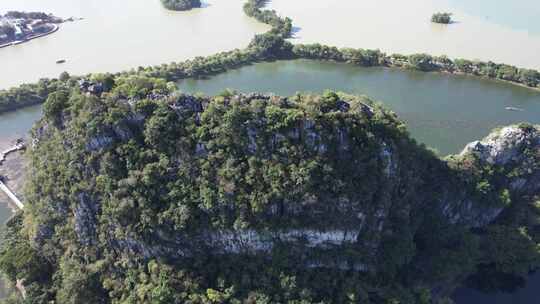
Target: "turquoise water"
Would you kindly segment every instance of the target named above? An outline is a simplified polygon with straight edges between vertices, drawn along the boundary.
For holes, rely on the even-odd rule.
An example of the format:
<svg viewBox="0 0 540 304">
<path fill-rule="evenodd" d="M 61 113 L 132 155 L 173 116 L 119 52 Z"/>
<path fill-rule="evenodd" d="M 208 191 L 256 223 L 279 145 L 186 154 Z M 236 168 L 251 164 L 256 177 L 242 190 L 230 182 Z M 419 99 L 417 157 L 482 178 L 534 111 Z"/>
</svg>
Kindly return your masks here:
<svg viewBox="0 0 540 304">
<path fill-rule="evenodd" d="M 469 142 L 485 137 L 495 127 L 526 121 L 540 125 L 540 92 L 510 84 L 472 77 L 410 71 L 382 68 L 367 68 L 335 63 L 302 60 L 255 64 L 206 79 L 194 80 L 185 80 L 179 83 L 180 89 L 190 93 L 201 92 L 209 95 L 221 92 L 225 87 L 245 92 L 273 92 L 277 94 L 289 96 L 298 91 L 319 92 L 329 89 L 370 96 L 381 101 L 408 123 L 409 130 L 416 139 L 437 150 L 443 155 L 457 153 Z M 505 107 L 518 107 L 521 111 L 508 111 Z"/>
<path fill-rule="evenodd" d="M 518 30 L 523 30 L 536 35 L 540 35 L 540 4 L 538 0 L 455 0 L 448 0 L 450 4 L 468 14 L 483 18 L 491 22 Z"/>
</svg>

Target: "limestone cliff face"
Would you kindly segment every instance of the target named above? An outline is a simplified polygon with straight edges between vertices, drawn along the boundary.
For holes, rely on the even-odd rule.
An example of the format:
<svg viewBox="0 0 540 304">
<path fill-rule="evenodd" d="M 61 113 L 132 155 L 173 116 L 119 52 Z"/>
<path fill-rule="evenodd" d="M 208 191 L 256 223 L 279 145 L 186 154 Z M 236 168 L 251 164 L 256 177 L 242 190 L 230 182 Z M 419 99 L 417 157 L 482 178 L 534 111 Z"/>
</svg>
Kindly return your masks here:
<svg viewBox="0 0 540 304">
<path fill-rule="evenodd" d="M 514 125 L 495 130 L 484 139 L 468 144 L 459 155 L 452 157 L 462 164 L 475 160 L 480 167 L 493 168 L 505 173 L 499 179 L 500 187 L 507 189 L 512 196 L 521 199 L 527 199 L 539 195 L 540 191 L 540 132 L 538 126 L 522 125 Z M 494 206 L 484 209 L 475 209 L 473 201 L 469 199 L 461 206 L 465 208 L 452 211 L 452 204 L 445 204 L 443 211 L 451 221 L 456 223 L 461 219 L 466 218 L 476 227 L 485 226 L 497 218 L 503 211 L 505 206 Z"/>
<path fill-rule="evenodd" d="M 120 194 L 118 188 L 107 193 L 97 189 L 102 177 L 128 167 L 137 167 L 128 157 L 118 156 L 127 151 L 127 145 L 139 144 L 139 149 L 148 148 L 152 142 L 168 136 L 166 125 L 149 125 L 156 116 L 137 109 L 137 102 L 121 99 L 116 100 L 124 112 L 123 118 L 113 122 L 104 122 L 90 135 L 78 128 L 77 113 L 71 113 L 71 121 L 64 122 L 65 130 L 40 129 L 32 152 L 34 163 L 50 161 L 56 151 L 47 150 L 55 137 L 74 147 L 81 146 L 83 152 L 66 154 L 66 159 L 55 161 L 69 163 L 71 167 L 79 166 L 84 173 L 65 180 L 60 176 L 49 176 L 54 184 L 85 182 L 86 189 L 78 191 L 72 200 L 66 195 L 52 195 L 38 192 L 30 199 L 31 211 L 37 220 L 34 238 L 36 246 L 42 246 L 55 237 L 55 226 L 60 225 L 73 230 L 79 244 L 85 248 L 106 242 L 111 247 L 98 249 L 129 253 L 149 259 L 157 256 L 171 258 L 194 258 L 203 254 L 270 254 L 276 246 L 299 247 L 307 267 L 331 267 L 376 271 L 378 257 L 392 238 L 414 238 L 416 233 L 423 230 L 423 218 L 433 218 L 455 227 L 483 227 L 494 221 L 506 207 L 499 202 L 486 203 L 474 190 L 473 180 L 462 179 L 461 172 L 411 142 L 393 115 L 375 107 L 368 101 L 342 96 L 327 109 L 321 106 L 315 115 L 287 98 L 257 94 L 220 97 L 220 101 L 183 95 L 162 100 L 168 106 L 160 110 L 160 116 L 180 122 L 188 122 L 198 136 L 182 135 L 190 141 L 188 150 L 175 148 L 177 152 L 167 152 L 177 139 L 168 146 L 152 146 L 169 157 L 167 173 L 176 178 L 175 172 L 186 169 L 196 172 L 190 178 L 197 179 L 203 170 L 193 165 L 223 157 L 223 161 L 212 163 L 216 167 L 228 162 L 226 153 L 242 153 L 236 166 L 245 166 L 249 159 L 283 165 L 300 165 L 303 160 L 292 154 L 279 154 L 287 148 L 288 153 L 303 151 L 305 160 L 316 161 L 323 170 L 315 167 L 288 189 L 280 183 L 272 187 L 285 187 L 280 191 L 301 193 L 272 193 L 279 197 L 258 208 L 235 203 L 235 198 L 245 180 L 207 177 L 223 187 L 210 207 L 201 201 L 189 211 L 208 223 L 193 229 L 174 228 L 165 215 L 184 210 L 185 206 L 162 206 L 153 216 L 160 217 L 160 222 L 149 219 L 148 229 L 133 229 L 125 212 L 139 213 L 138 208 L 147 208 L 141 203 L 133 203 L 130 192 Z M 517 172 L 496 187 L 509 189 L 515 197 L 540 195 L 540 132 L 538 127 L 510 126 L 495 132 L 483 140 L 470 144 L 457 158 L 457 163 L 473 157 L 481 164 L 504 167 L 506 171 Z M 259 111 L 281 114 L 276 108 L 291 115 L 293 122 L 285 127 L 274 126 L 269 117 L 259 115 Z M 230 131 L 220 131 L 221 117 L 227 117 L 239 108 L 248 113 L 236 120 Z M 308 185 L 301 182 L 314 176 L 325 181 L 323 172 L 332 178 L 337 193 L 324 193 L 325 182 Z M 214 226 L 209 223 L 223 217 L 235 217 L 249 213 L 255 220 L 239 226 L 238 220 Z M 217 145 L 216 137 L 231 135 L 219 132 L 236 132 L 227 149 Z M 41 221 L 43 208 L 51 201 L 58 202 L 46 211 L 53 213 L 54 220 Z M 136 176 L 118 176 L 118 187 L 135 183 Z M 132 204 L 120 215 L 111 212 L 123 204 Z M 335 255 L 340 248 L 359 255 Z M 177 204 L 167 196 L 160 204 Z M 116 160 L 105 168 L 104 161 L 114 156 Z M 207 117 L 217 109 L 224 112 L 218 116 Z M 151 132 L 158 132 L 157 138 L 148 138 Z M 92 155 L 86 164 L 80 159 Z M 334 126 L 329 126 L 330 118 L 336 121 Z"/>
<path fill-rule="evenodd" d="M 540 126 L 519 126 L 515 125 L 502 128 L 493 132 L 483 140 L 473 142 L 466 146 L 460 156 L 474 155 L 479 158 L 482 162 L 494 166 L 509 167 L 516 173 L 509 177 L 507 182 L 511 190 L 522 195 L 528 195 L 532 196 L 540 194 Z"/>
</svg>

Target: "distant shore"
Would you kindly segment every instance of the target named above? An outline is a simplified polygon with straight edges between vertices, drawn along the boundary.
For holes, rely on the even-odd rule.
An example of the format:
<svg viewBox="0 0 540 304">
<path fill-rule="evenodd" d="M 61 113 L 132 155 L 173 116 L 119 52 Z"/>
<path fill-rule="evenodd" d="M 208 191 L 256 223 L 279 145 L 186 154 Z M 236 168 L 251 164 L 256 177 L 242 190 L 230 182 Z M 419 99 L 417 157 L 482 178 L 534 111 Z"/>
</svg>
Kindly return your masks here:
<svg viewBox="0 0 540 304">
<path fill-rule="evenodd" d="M 59 26 L 57 24 L 53 24 L 52 23 L 53 27 L 50 31 L 43 33 L 24 38 L 23 40 L 13 41 L 8 43 L 2 44 L 0 44 L 0 48 L 4 48 L 7 47 L 21 44 L 32 40 L 46 36 L 51 34 L 54 33 L 59 30 Z"/>
</svg>

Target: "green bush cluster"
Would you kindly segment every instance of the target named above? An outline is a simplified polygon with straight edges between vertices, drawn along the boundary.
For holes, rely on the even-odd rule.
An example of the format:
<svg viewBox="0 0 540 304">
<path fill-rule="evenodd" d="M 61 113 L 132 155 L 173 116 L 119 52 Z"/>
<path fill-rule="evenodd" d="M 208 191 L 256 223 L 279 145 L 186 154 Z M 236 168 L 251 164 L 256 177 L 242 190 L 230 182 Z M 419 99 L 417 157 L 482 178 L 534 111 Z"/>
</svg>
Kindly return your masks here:
<svg viewBox="0 0 540 304">
<path fill-rule="evenodd" d="M 189 10 L 193 8 L 196 8 L 201 7 L 201 1 L 199 0 L 161 0 L 162 3 L 165 8 L 172 10 L 180 11 Z"/>
<path fill-rule="evenodd" d="M 436 13 L 432 15 L 431 21 L 435 23 L 445 24 L 449 24 L 452 23 L 452 14 L 443 12 L 444 13 Z"/>
</svg>

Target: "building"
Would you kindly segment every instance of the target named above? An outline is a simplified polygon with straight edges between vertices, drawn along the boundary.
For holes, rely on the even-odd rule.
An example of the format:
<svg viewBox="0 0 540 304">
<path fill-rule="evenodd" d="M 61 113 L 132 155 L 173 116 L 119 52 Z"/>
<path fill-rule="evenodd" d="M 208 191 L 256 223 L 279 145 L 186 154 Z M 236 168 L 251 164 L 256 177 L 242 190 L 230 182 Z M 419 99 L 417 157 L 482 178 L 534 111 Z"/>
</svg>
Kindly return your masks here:
<svg viewBox="0 0 540 304">
<path fill-rule="evenodd" d="M 15 39 L 20 39 L 24 38 L 24 33 L 22 28 L 19 22 L 14 22 L 13 24 L 15 31 L 14 36 L 15 34 Z"/>
</svg>

